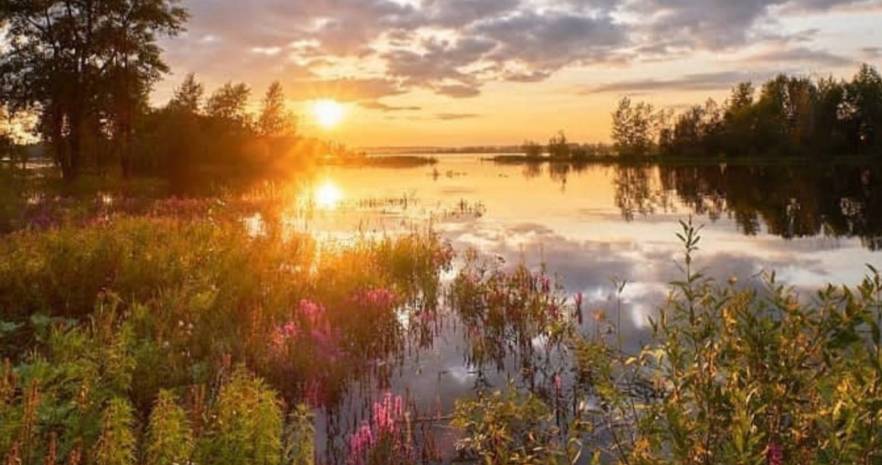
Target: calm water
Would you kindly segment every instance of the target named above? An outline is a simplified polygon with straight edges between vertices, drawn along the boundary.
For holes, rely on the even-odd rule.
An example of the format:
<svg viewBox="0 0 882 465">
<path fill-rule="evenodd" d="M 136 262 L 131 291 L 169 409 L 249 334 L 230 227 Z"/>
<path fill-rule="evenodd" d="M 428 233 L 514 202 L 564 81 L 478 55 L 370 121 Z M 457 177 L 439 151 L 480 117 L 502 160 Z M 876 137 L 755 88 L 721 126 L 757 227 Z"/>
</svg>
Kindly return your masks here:
<svg viewBox="0 0 882 465">
<path fill-rule="evenodd" d="M 480 156 L 442 156 L 437 166 L 414 168 L 323 167 L 307 190 L 311 193 L 311 212 L 290 217 L 288 226 L 327 238 L 345 240 L 355 230 L 374 235 L 392 232 L 428 221 L 459 250 L 473 248 L 511 263 L 544 264 L 561 279 L 568 293 L 583 292 L 588 309 L 617 307 L 614 279 L 629 281 L 622 294 L 622 336 L 633 349 L 650 336 L 647 320 L 666 296 L 669 282 L 681 276 L 676 264 L 682 253 L 678 221 L 693 215 L 696 223 L 704 225 L 698 265 L 720 281 L 736 277 L 746 286 L 762 286 L 762 273 L 776 270 L 778 279 L 806 292 L 829 282 L 855 284 L 864 276 L 866 263 L 882 268 L 882 168 L 851 166 L 783 166 L 627 167 L 548 165 L 504 165 L 482 160 Z M 410 394 L 422 410 L 446 416 L 455 399 L 472 395 L 477 385 L 504 385 L 506 379 L 519 377 L 517 363 L 509 363 L 501 370 L 480 370 L 464 361 L 465 340 L 453 324 L 436 336 L 430 346 L 407 356 L 385 389 Z M 344 416 L 358 416 L 370 394 L 356 390 L 343 406 Z M 332 437 L 345 437 L 345 426 L 328 427 L 324 416 L 318 425 Z M 450 434 L 441 421 L 435 427 L 440 437 Z"/>
</svg>

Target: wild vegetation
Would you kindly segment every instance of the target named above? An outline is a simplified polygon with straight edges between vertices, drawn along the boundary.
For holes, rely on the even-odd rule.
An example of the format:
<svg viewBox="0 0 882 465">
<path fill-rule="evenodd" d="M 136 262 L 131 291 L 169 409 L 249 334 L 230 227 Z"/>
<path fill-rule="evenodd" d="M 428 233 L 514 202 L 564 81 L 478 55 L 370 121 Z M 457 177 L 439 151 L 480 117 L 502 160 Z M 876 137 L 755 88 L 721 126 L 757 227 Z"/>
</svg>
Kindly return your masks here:
<svg viewBox="0 0 882 465">
<path fill-rule="evenodd" d="M 5 360 L 0 378 L 0 455 L 7 463 L 224 463 L 311 464 L 438 463 L 456 459 L 494 464 L 633 463 L 878 463 L 880 409 L 882 280 L 874 269 L 858 288 L 829 287 L 808 300 L 768 277 L 765 288 L 713 282 L 700 274 L 699 229 L 684 223 L 683 280 L 672 284 L 669 299 L 651 321 L 653 337 L 639 350 L 621 340 L 621 306 L 586 308 L 581 295 L 570 296 L 544 268 L 510 265 L 468 251 L 459 257 L 431 231 L 327 244 L 282 228 L 272 201 L 149 199 L 112 209 L 75 211 L 7 234 L 0 243 L 0 355 Z M 463 359 L 479 373 L 474 397 L 460 398 L 450 416 L 424 410 L 405 392 L 388 391 L 388 380 L 409 354 L 428 349 L 451 325 L 463 330 Z M 444 451 L 430 425 L 448 423 L 455 428 L 456 456 Z M 338 417 L 349 395 L 370 392 L 360 415 Z M 324 416 L 336 436 L 317 437 L 314 415 Z M 259 211 L 263 227 L 250 229 L 242 219 Z M 452 281 L 440 280 L 458 262 Z M 493 382 L 503 372 L 508 382 Z"/>
</svg>

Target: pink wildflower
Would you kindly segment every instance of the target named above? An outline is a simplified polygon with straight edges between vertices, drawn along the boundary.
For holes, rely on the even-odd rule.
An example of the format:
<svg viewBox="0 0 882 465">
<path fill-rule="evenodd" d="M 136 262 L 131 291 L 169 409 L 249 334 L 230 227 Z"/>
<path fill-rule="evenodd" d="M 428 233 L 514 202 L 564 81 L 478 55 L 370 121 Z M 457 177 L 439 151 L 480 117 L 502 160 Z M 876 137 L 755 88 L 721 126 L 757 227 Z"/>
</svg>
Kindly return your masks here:
<svg viewBox="0 0 882 465">
<path fill-rule="evenodd" d="M 297 337 L 299 333 L 299 329 L 296 323 L 292 321 L 290 321 L 276 328 L 273 333 L 271 339 L 273 350 L 278 354 L 283 353 L 290 342 Z"/>
<path fill-rule="evenodd" d="M 551 287 L 551 283 L 550 279 L 546 276 L 541 276 L 542 292 L 546 293 L 550 292 Z"/>
<path fill-rule="evenodd" d="M 372 409 L 372 420 L 362 424 L 356 432 L 349 437 L 349 455 L 347 461 L 348 465 L 362 465 L 366 463 L 372 449 L 385 438 L 391 439 L 397 451 L 407 451 L 407 446 L 399 435 L 399 424 L 404 421 L 405 414 L 404 400 L 399 396 L 394 396 L 390 393 L 386 393 L 381 401 L 374 403 Z"/>
<path fill-rule="evenodd" d="M 394 292 L 385 288 L 376 288 L 358 294 L 353 298 L 361 307 L 379 310 L 387 310 L 393 308 L 397 299 Z"/>
<path fill-rule="evenodd" d="M 560 375 L 559 374 L 555 374 L 553 378 L 553 383 L 556 397 L 561 398 L 563 389 L 562 384 L 562 379 Z"/>
<path fill-rule="evenodd" d="M 767 465 L 783 465 L 784 461 L 784 456 L 782 447 L 777 442 L 773 442 L 769 444 L 767 452 Z"/>
</svg>

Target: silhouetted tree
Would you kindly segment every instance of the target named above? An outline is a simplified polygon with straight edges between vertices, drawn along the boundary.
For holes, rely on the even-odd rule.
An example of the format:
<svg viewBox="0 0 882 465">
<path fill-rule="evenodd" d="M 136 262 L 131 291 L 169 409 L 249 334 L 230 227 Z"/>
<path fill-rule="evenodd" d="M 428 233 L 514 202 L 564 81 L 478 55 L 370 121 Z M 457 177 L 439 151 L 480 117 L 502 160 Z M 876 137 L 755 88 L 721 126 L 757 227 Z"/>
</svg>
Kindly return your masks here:
<svg viewBox="0 0 882 465">
<path fill-rule="evenodd" d="M 192 115 L 196 115 L 201 112 L 204 95 L 204 86 L 196 80 L 195 75 L 191 73 L 187 75 L 185 79 L 179 87 L 175 89 L 174 96 L 168 104 L 168 109 L 174 111 Z"/>
<path fill-rule="evenodd" d="M 243 83 L 238 84 L 226 83 L 212 94 L 209 98 L 206 105 L 206 116 L 217 121 L 234 125 L 243 126 L 250 124 L 250 117 L 247 111 L 247 105 L 251 92 L 249 87 Z"/>
<path fill-rule="evenodd" d="M 280 82 L 273 82 L 268 89 L 265 95 L 261 111 L 257 121 L 257 129 L 259 134 L 264 137 L 282 137 L 294 135 L 295 130 L 295 121 L 294 117 L 286 108 L 284 92 Z"/>
<path fill-rule="evenodd" d="M 544 151 L 543 146 L 533 141 L 527 140 L 522 145 L 522 149 L 528 158 L 538 158 L 542 156 Z"/>
<path fill-rule="evenodd" d="M 571 155 L 571 148 L 566 136 L 562 130 L 557 135 L 550 138 L 548 144 L 548 150 L 550 157 L 558 159 L 568 159 Z"/>
<path fill-rule="evenodd" d="M 643 102 L 632 104 L 630 98 L 625 97 L 620 101 L 617 109 L 613 114 L 613 124 L 612 137 L 616 144 L 616 148 L 621 156 L 639 156 L 651 154 L 656 126 L 656 119 L 653 106 Z"/>
<path fill-rule="evenodd" d="M 882 155 L 882 136 L 878 135 L 882 127 L 882 78 L 876 70 L 864 64 L 850 83 L 829 78 L 814 80 L 808 78 L 780 75 L 764 84 L 758 98 L 754 98 L 755 91 L 751 83 L 740 84 L 734 88 L 725 108 L 721 110 L 711 99 L 704 107 L 696 106 L 679 115 L 673 125 L 664 125 L 658 132 L 658 143 L 660 154 L 697 157 L 723 155 L 733 157 L 748 155 L 761 156 L 773 155 L 868 154 Z M 628 136 L 634 133 L 635 122 L 644 119 L 633 115 L 640 112 L 625 98 L 614 116 L 614 137 L 620 147 L 630 147 Z"/>
<path fill-rule="evenodd" d="M 4 0 L 0 5 L 0 19 L 6 26 L 6 46 L 0 58 L 0 98 L 15 110 L 30 108 L 39 109 L 44 140 L 52 145 L 56 161 L 61 168 L 65 179 L 75 177 L 82 168 L 85 138 L 107 132 L 118 138 L 127 140 L 131 137 L 134 115 L 154 80 L 165 70 L 156 41 L 159 34 L 175 35 L 180 31 L 187 14 L 174 0 L 125 0 L 105 1 L 83 0 Z"/>
<path fill-rule="evenodd" d="M 840 116 L 845 121 L 849 131 L 849 139 L 855 153 L 862 153 L 882 150 L 882 107 L 882 77 L 877 70 L 864 63 L 852 81 L 845 86 L 846 92 Z"/>
</svg>

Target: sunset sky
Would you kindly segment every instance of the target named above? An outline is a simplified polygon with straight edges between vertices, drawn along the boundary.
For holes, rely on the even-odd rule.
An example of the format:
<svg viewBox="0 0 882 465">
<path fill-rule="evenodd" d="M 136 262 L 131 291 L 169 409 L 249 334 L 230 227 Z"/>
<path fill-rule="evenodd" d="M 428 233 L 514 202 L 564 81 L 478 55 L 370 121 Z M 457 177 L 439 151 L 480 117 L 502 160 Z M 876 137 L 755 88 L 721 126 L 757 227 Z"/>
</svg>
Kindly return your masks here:
<svg viewBox="0 0 882 465">
<path fill-rule="evenodd" d="M 304 132 L 329 137 L 354 146 L 512 144 L 528 138 L 543 140 L 560 128 L 576 141 L 595 142 L 608 140 L 610 113 L 617 99 L 627 94 L 663 107 L 681 108 L 711 96 L 722 101 L 733 83 L 743 80 L 763 80 L 778 72 L 850 76 L 860 62 L 882 64 L 882 1 L 821 0 L 185 0 L 191 16 L 186 34 L 163 42 L 173 73 L 157 87 L 153 100 L 163 104 L 186 73 L 195 72 L 210 90 L 227 81 L 243 81 L 253 87 L 255 103 L 271 80 L 281 81 Z M 310 115 L 311 101 L 330 98 L 345 103 L 346 117 L 332 130 L 322 130 Z"/>
</svg>

